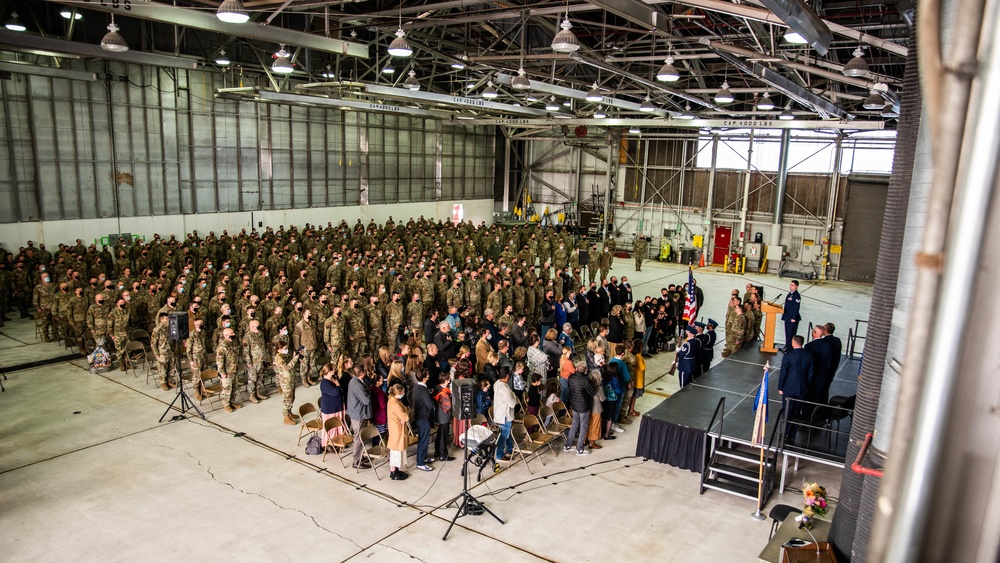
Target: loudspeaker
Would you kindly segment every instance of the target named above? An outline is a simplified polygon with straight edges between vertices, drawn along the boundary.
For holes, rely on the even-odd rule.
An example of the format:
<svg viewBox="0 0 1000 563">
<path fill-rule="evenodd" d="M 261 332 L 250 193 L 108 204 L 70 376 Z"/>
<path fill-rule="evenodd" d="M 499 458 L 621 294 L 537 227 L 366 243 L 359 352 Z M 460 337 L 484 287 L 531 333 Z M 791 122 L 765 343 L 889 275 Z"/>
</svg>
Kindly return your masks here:
<svg viewBox="0 0 1000 563">
<path fill-rule="evenodd" d="M 188 315 L 187 312 L 174 312 L 169 313 L 168 326 L 168 336 L 171 341 L 178 341 L 187 339 L 189 335 Z"/>
<path fill-rule="evenodd" d="M 582 267 L 589 265 L 589 250 L 579 250 L 579 265 Z"/>
<path fill-rule="evenodd" d="M 474 417 L 475 405 L 475 382 L 471 379 L 461 379 L 452 381 L 451 387 L 452 397 L 452 418 L 460 420 L 470 420 Z"/>
</svg>

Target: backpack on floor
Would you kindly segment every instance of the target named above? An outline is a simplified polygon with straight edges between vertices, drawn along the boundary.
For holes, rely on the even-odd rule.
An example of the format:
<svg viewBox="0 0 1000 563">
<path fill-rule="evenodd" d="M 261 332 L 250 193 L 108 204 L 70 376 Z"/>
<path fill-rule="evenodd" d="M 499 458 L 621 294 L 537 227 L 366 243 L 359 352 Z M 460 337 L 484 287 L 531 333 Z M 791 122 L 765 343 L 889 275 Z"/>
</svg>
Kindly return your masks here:
<svg viewBox="0 0 1000 563">
<path fill-rule="evenodd" d="M 322 441 L 318 435 L 314 434 L 310 438 L 305 449 L 305 453 L 308 455 L 321 455 L 323 452 Z"/>
</svg>

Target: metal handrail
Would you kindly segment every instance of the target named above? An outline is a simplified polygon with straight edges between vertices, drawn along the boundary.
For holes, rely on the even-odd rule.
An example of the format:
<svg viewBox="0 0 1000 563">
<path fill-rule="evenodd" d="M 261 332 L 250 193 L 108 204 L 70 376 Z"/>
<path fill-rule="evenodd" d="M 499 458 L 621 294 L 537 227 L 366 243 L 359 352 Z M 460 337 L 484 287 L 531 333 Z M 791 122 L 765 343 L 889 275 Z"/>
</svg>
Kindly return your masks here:
<svg viewBox="0 0 1000 563">
<path fill-rule="evenodd" d="M 848 357 L 853 358 L 856 346 L 857 340 L 865 340 L 867 336 L 860 335 L 860 326 L 863 322 L 866 326 L 869 321 L 860 319 L 855 319 L 855 326 L 853 330 L 849 329 L 848 334 L 848 346 L 847 353 Z"/>
<path fill-rule="evenodd" d="M 711 457 L 715 453 L 709 451 L 709 435 L 711 432 L 717 416 L 719 416 L 719 421 L 720 427 L 718 437 L 721 441 L 724 420 L 725 408 L 725 397 L 721 396 L 703 436 L 703 465 L 701 475 L 701 490 L 704 491 L 704 485 L 708 471 Z"/>
<path fill-rule="evenodd" d="M 777 463 L 783 448 L 784 438 L 784 429 L 783 425 L 779 423 L 773 427 L 771 435 L 768 441 L 767 451 L 771 452 L 773 449 L 773 455 L 769 455 L 770 467 L 765 469 L 766 475 L 766 487 L 761 504 L 763 507 L 773 490 L 774 477 L 776 472 Z M 785 408 L 783 407 L 779 411 L 778 416 L 780 423 L 784 418 Z M 774 448 L 775 439 L 779 434 L 783 437 L 778 440 L 778 447 Z"/>
</svg>

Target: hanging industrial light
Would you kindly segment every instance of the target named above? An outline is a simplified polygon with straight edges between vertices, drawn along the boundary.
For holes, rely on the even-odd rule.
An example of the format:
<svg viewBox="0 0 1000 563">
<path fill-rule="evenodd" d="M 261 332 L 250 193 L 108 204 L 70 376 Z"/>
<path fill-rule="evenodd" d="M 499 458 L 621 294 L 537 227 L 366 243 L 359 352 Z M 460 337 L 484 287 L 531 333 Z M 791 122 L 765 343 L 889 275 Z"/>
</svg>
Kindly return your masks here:
<svg viewBox="0 0 1000 563">
<path fill-rule="evenodd" d="M 762 97 L 758 101 L 756 106 L 758 110 L 767 111 L 771 110 L 775 107 L 773 101 L 769 98 L 769 93 L 765 91 Z"/>
<path fill-rule="evenodd" d="M 60 16 L 66 19 L 70 19 L 79 20 L 83 18 L 83 16 L 80 12 L 73 10 L 67 8 L 60 11 Z"/>
<path fill-rule="evenodd" d="M 396 37 L 390 44 L 388 48 L 388 52 L 391 56 L 402 57 L 409 57 L 413 51 L 406 39 L 406 35 L 401 26 L 398 29 L 395 33 Z"/>
<path fill-rule="evenodd" d="M 220 20 L 229 23 L 241 24 L 249 21 L 249 16 L 243 5 L 242 0 L 224 0 L 217 9 L 216 17 Z"/>
<path fill-rule="evenodd" d="M 17 12 L 12 12 L 9 20 L 5 25 L 6 28 L 11 31 L 20 32 L 26 31 L 27 28 L 20 22 Z"/>
<path fill-rule="evenodd" d="M 112 52 L 125 52 L 129 50 L 129 48 L 125 40 L 118 32 L 119 28 L 114 22 L 114 18 L 112 14 L 111 19 L 111 23 L 107 26 L 108 32 L 102 39 L 100 45 L 102 49 Z"/>
<path fill-rule="evenodd" d="M 794 44 L 807 44 L 808 42 L 802 35 L 797 32 L 795 32 L 790 27 L 783 37 L 786 42 Z"/>
<path fill-rule="evenodd" d="M 468 57 L 464 54 L 457 56 L 457 59 L 452 62 L 450 66 L 455 69 L 462 70 L 466 68 L 465 60 L 466 62 Z"/>
<path fill-rule="evenodd" d="M 418 91 L 420 88 L 420 84 L 416 77 L 416 74 L 414 70 L 410 70 L 407 78 L 404 82 L 403 85 L 412 91 Z"/>
<path fill-rule="evenodd" d="M 733 102 L 735 98 L 733 94 L 729 89 L 728 81 L 724 81 L 721 88 L 714 97 L 714 101 L 720 104 L 725 104 Z"/>
<path fill-rule="evenodd" d="M 335 73 L 330 65 L 325 65 L 325 71 L 321 72 L 320 76 L 325 79 L 334 79 L 338 78 L 336 73 Z"/>
<path fill-rule="evenodd" d="M 606 118 L 607 116 L 606 112 L 604 111 L 602 107 L 598 107 L 598 109 L 594 112 L 593 117 L 599 119 Z"/>
<path fill-rule="evenodd" d="M 881 116 L 888 119 L 898 118 L 899 116 L 898 112 L 897 112 L 892 104 L 888 104 L 882 109 Z"/>
<path fill-rule="evenodd" d="M 482 97 L 488 99 L 494 99 L 498 97 L 498 92 L 493 84 L 492 80 L 488 80 L 487 85 L 482 94 Z"/>
<path fill-rule="evenodd" d="M 215 64 L 222 66 L 228 66 L 231 62 L 225 52 L 222 48 L 215 59 Z"/>
<path fill-rule="evenodd" d="M 553 38 L 551 45 L 553 51 L 559 53 L 572 53 L 577 51 L 580 47 L 577 37 L 571 30 L 572 26 L 568 18 L 568 12 L 560 25 L 561 29 Z"/>
<path fill-rule="evenodd" d="M 863 52 L 860 46 L 853 51 L 853 57 L 844 67 L 842 72 L 845 76 L 857 78 L 863 78 L 869 76 L 870 72 L 869 67 L 863 56 Z"/>
<path fill-rule="evenodd" d="M 599 102 L 604 98 L 600 91 L 597 82 L 595 81 L 586 96 L 587 101 L 595 102 Z"/>
<path fill-rule="evenodd" d="M 390 75 L 395 73 L 395 69 L 392 65 L 390 61 L 389 63 L 385 64 L 387 65 L 380 71 L 384 74 Z"/>
<path fill-rule="evenodd" d="M 562 102 L 562 104 L 563 106 L 568 107 L 572 107 L 572 100 L 568 99 L 567 99 Z"/>
<path fill-rule="evenodd" d="M 793 120 L 795 116 L 793 114 L 790 110 L 790 104 L 787 104 L 784 109 L 779 115 L 778 118 L 781 120 Z"/>
<path fill-rule="evenodd" d="M 870 110 L 881 110 L 886 104 L 884 99 L 876 90 L 872 90 L 870 94 L 863 102 L 863 108 Z"/>
<path fill-rule="evenodd" d="M 513 78 L 511 83 L 511 87 L 516 90 L 526 90 L 531 88 L 530 81 L 527 77 L 523 65 L 519 68 L 518 75 Z"/>
<path fill-rule="evenodd" d="M 470 90 L 475 89 L 477 85 L 477 81 L 470 77 L 467 81 L 466 84 L 466 89 Z"/>
<path fill-rule="evenodd" d="M 641 129 L 637 126 L 632 125 L 629 129 L 628 132 L 631 134 L 641 134 Z"/>
<path fill-rule="evenodd" d="M 678 70 L 673 66 L 674 59 L 672 56 L 668 56 L 665 60 L 665 64 L 661 66 L 656 76 L 658 80 L 666 82 L 673 82 L 678 80 L 680 76 Z"/>
<path fill-rule="evenodd" d="M 689 120 L 694 119 L 695 115 L 691 111 L 691 107 L 689 102 L 685 106 L 685 110 L 679 115 L 677 117 L 678 119 Z"/>
<path fill-rule="evenodd" d="M 655 111 L 655 107 L 652 103 L 649 95 L 647 94 L 645 98 L 641 104 L 639 108 L 640 111 L 649 113 Z"/>
<path fill-rule="evenodd" d="M 531 94 L 527 94 L 525 100 L 529 103 L 537 102 L 539 98 Z"/>
<path fill-rule="evenodd" d="M 290 60 L 290 54 L 285 49 L 283 43 L 280 47 L 279 51 L 274 54 L 275 59 L 271 68 L 272 72 L 280 74 L 289 74 L 293 72 L 294 68 Z"/>
<path fill-rule="evenodd" d="M 557 102 L 555 96 L 551 96 L 549 100 L 547 101 L 545 106 L 546 110 L 551 111 L 558 111 L 561 106 Z"/>
</svg>

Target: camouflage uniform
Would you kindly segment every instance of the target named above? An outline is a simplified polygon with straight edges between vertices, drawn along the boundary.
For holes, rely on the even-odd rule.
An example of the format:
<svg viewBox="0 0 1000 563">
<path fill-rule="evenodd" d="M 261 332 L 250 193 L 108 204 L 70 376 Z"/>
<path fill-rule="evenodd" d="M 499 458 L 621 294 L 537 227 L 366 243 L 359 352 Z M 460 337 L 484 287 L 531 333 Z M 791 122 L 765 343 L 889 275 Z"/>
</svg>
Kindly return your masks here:
<svg viewBox="0 0 1000 563">
<path fill-rule="evenodd" d="M 179 379 L 177 372 L 176 360 L 173 349 L 170 342 L 168 332 L 168 323 L 162 322 L 157 324 L 151 336 L 151 348 L 157 360 L 158 370 L 156 374 L 157 383 L 165 390 L 176 386 Z"/>
<path fill-rule="evenodd" d="M 233 402 L 233 386 L 238 383 L 236 381 L 238 370 L 238 360 L 239 354 L 238 345 L 233 341 L 229 341 L 221 337 L 216 353 L 216 362 L 222 385 L 221 395 L 223 404 L 227 407 L 227 410 L 232 410 L 240 407 Z"/>
<path fill-rule="evenodd" d="M 735 313 L 727 320 L 726 327 L 726 344 L 721 357 L 727 357 L 731 354 L 740 349 L 743 343 L 746 325 L 746 317 L 741 314 Z"/>
<path fill-rule="evenodd" d="M 336 311 L 327 320 L 324 329 L 323 339 L 328 349 L 331 362 L 337 363 L 340 357 L 344 352 L 345 339 L 346 335 L 346 323 L 343 313 L 340 313 L 338 317 Z"/>
<path fill-rule="evenodd" d="M 295 326 L 292 338 L 292 345 L 297 352 L 301 356 L 300 373 L 302 384 L 307 387 L 313 385 L 312 376 L 317 349 L 317 345 L 316 330 L 311 318 L 308 321 L 303 318 Z"/>
<path fill-rule="evenodd" d="M 381 307 L 368 304 L 363 310 L 367 320 L 367 327 L 368 333 L 373 340 L 371 344 L 374 349 L 386 343 L 383 341 L 384 333 L 382 320 L 383 314 Z"/>
<path fill-rule="evenodd" d="M 361 355 L 368 353 L 368 345 L 365 324 L 365 316 L 363 310 L 356 308 L 349 308 L 344 316 L 345 320 L 345 325 L 348 331 L 348 355 L 354 358 L 360 358 Z"/>
<path fill-rule="evenodd" d="M 54 293 L 53 314 L 53 339 L 69 342 L 69 321 L 71 310 L 70 310 L 73 294 L 67 291 L 63 291 L 59 290 Z"/>
<path fill-rule="evenodd" d="M 600 254 L 599 258 L 600 278 L 602 281 L 608 279 L 608 274 L 611 268 L 613 260 L 613 252 L 605 244 L 605 250 Z"/>
<path fill-rule="evenodd" d="M 406 312 L 407 324 L 411 334 L 419 344 L 423 345 L 423 320 L 424 316 L 423 311 L 423 306 L 419 300 L 417 301 L 412 301 L 407 305 Z"/>
<path fill-rule="evenodd" d="M 35 288 L 33 294 L 33 303 L 36 309 L 35 319 L 41 321 L 41 334 L 45 342 L 51 342 L 53 330 L 53 310 L 55 303 L 55 292 L 56 286 L 51 283 L 39 283 Z"/>
<path fill-rule="evenodd" d="M 402 304 L 398 302 L 390 302 L 385 309 L 385 327 L 386 340 L 391 349 L 395 346 L 396 338 L 400 326 L 403 321 L 404 313 L 404 309 Z"/>
<path fill-rule="evenodd" d="M 258 330 L 255 332 L 249 329 L 242 340 L 242 345 L 244 361 L 247 365 L 248 387 L 251 402 L 256 402 L 260 395 L 264 395 L 264 389 L 261 380 L 265 360 L 266 348 L 266 344 L 263 333 Z"/>
<path fill-rule="evenodd" d="M 192 375 L 192 385 L 196 398 L 201 399 L 201 372 L 204 371 L 206 362 L 206 342 L 207 334 L 204 329 L 199 330 L 195 329 L 190 332 L 189 337 L 186 343 L 187 357 L 189 362 Z"/>
<path fill-rule="evenodd" d="M 108 334 L 107 325 L 107 308 L 103 305 L 99 305 L 95 302 L 87 309 L 86 320 L 87 327 L 93 334 L 95 341 L 99 342 L 106 338 Z"/>
<path fill-rule="evenodd" d="M 293 419 L 291 412 L 295 397 L 295 386 L 294 371 L 300 358 L 296 355 L 289 356 L 278 353 L 274 358 L 274 366 L 275 376 L 282 393 L 282 415 L 288 419 Z"/>
<path fill-rule="evenodd" d="M 648 256 L 648 243 L 644 237 L 638 237 L 634 245 L 635 271 L 641 271 L 641 267 L 643 260 Z"/>
<path fill-rule="evenodd" d="M 129 312 L 127 306 L 123 308 L 114 307 L 108 315 L 109 332 L 111 333 L 115 348 L 120 364 L 120 369 L 125 372 L 125 349 L 128 342 Z"/>
</svg>

